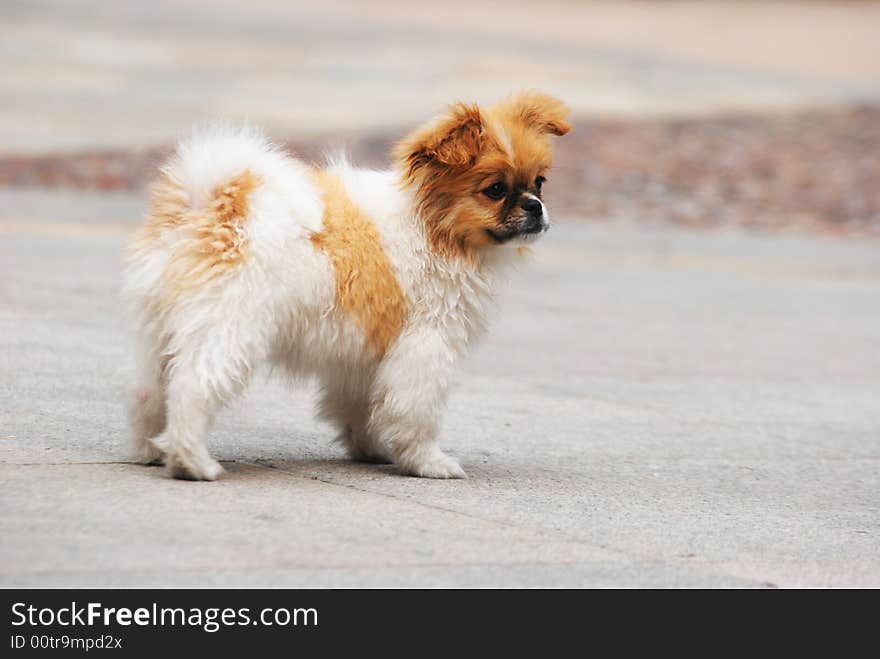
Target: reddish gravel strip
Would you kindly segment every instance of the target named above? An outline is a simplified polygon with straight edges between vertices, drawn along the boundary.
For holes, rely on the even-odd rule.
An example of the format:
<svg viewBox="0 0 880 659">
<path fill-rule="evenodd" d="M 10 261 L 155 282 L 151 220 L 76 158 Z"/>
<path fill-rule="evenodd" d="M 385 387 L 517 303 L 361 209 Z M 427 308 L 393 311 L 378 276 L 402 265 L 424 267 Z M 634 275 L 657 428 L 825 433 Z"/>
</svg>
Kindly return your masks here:
<svg viewBox="0 0 880 659">
<path fill-rule="evenodd" d="M 765 229 L 790 228 L 828 232 L 880 235 L 880 107 L 865 107 L 773 116 L 739 116 L 675 120 L 583 120 L 575 122 L 576 131 L 558 142 L 556 163 L 547 189 L 556 214 L 577 215 L 593 219 L 633 218 L 704 227 L 735 225 Z M 86 153 L 32 157 L 16 156 L 0 157 L 0 186 L 70 187 L 97 190 L 143 190 L 168 148 L 142 151 Z M 394 135 L 380 134 L 348 140 L 352 161 L 382 167 Z M 288 145 L 306 158 L 318 157 L 329 141 L 318 139 Z"/>
<path fill-rule="evenodd" d="M 880 233 L 880 108 L 862 108 L 782 116 L 724 117 L 701 120 L 585 123 L 559 155 L 551 194 L 561 196 L 565 208 L 592 217 L 620 217 L 653 218 L 686 225 L 705 226 L 737 225 L 760 228 L 795 227 L 839 232 Z"/>
</svg>

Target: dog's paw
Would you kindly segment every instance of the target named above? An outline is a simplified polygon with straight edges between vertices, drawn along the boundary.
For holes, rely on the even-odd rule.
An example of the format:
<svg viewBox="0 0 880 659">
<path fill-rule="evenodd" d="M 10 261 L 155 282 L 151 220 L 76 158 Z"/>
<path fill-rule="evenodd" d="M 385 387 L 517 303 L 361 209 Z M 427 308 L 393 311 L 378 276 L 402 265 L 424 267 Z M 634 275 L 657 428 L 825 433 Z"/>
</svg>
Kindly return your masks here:
<svg viewBox="0 0 880 659">
<path fill-rule="evenodd" d="M 224 469 L 218 462 L 208 457 L 197 459 L 189 459 L 185 460 L 178 456 L 167 456 L 165 461 L 167 474 L 174 478 L 185 480 L 195 480 L 214 481 L 223 473 Z"/>
<path fill-rule="evenodd" d="M 424 457 L 401 464 L 401 468 L 406 474 L 425 478 L 447 479 L 460 478 L 466 478 L 466 474 L 457 460 L 438 450 L 434 450 Z"/>
</svg>

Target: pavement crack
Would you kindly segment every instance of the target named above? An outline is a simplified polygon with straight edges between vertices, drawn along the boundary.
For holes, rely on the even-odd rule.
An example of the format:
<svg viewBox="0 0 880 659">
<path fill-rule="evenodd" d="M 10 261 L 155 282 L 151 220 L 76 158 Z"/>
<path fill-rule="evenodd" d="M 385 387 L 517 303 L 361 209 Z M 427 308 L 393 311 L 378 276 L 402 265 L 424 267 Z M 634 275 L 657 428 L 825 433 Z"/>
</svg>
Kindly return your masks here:
<svg viewBox="0 0 880 659">
<path fill-rule="evenodd" d="M 303 476 L 280 468 L 245 461 L 241 461 L 242 464 L 277 472 L 296 478 L 307 480 L 313 480 L 328 485 L 349 489 L 365 494 L 391 499 L 395 501 L 454 515 L 485 524 L 489 524 L 516 531 L 545 535 L 552 534 L 555 539 L 599 550 L 631 560 L 633 557 L 620 549 L 597 545 L 583 539 L 555 529 L 518 525 L 502 520 L 485 518 L 462 511 L 391 494 L 368 489 L 345 483 L 341 483 L 318 476 Z"/>
</svg>

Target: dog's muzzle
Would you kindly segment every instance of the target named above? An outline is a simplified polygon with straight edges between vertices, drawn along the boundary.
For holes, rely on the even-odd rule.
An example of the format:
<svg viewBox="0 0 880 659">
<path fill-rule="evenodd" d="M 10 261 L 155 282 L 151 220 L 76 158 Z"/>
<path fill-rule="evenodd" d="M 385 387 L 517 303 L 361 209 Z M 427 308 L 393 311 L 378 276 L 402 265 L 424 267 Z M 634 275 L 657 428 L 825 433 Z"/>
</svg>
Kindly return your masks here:
<svg viewBox="0 0 880 659">
<path fill-rule="evenodd" d="M 541 200 L 534 196 L 528 194 L 523 196 L 520 202 L 520 207 L 525 213 L 519 233 L 527 235 L 543 233 L 549 229 L 549 217 Z"/>
</svg>

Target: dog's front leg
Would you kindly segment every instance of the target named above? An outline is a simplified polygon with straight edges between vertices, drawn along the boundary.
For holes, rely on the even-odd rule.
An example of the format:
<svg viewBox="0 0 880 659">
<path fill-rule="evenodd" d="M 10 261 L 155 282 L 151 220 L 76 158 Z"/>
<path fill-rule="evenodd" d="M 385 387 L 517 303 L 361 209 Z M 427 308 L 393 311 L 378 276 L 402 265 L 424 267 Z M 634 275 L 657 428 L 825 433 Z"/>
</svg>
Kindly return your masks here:
<svg viewBox="0 0 880 659">
<path fill-rule="evenodd" d="M 438 333 L 431 331 L 405 332 L 386 354 L 379 368 L 373 385 L 371 409 L 368 425 L 370 433 L 388 447 L 395 463 L 405 473 L 416 476 L 432 478 L 464 478 L 465 474 L 457 461 L 444 453 L 437 447 L 436 438 L 441 413 L 444 405 L 455 354 Z"/>
</svg>

